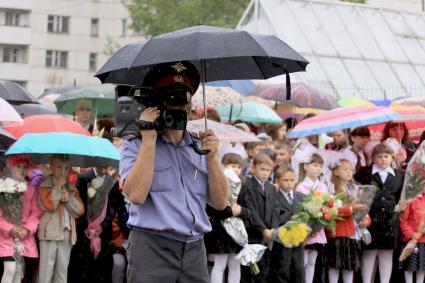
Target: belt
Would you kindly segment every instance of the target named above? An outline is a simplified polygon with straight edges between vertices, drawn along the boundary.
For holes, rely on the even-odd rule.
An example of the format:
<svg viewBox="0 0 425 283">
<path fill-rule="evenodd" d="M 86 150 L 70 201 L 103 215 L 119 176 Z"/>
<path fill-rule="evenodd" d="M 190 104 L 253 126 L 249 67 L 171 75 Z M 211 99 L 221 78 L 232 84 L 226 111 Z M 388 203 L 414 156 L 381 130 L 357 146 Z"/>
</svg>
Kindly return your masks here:
<svg viewBox="0 0 425 283">
<path fill-rule="evenodd" d="M 164 237 L 173 240 L 175 240 L 180 242 L 189 243 L 195 242 L 204 238 L 204 234 L 194 235 L 185 235 L 177 234 L 165 231 L 151 229 L 147 229 L 129 225 L 130 229 L 138 231 L 146 232 L 152 234 Z"/>
</svg>

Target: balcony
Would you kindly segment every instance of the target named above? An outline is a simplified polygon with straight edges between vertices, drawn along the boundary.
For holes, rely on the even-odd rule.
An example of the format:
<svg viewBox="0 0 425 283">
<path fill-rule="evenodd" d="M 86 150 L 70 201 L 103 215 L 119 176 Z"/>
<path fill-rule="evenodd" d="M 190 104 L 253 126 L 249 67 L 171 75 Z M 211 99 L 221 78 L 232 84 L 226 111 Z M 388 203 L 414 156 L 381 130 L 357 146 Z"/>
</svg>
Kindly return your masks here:
<svg viewBox="0 0 425 283">
<path fill-rule="evenodd" d="M 18 0 L 20 1 L 14 0 L 0 0 L 0 8 L 10 9 L 19 10 L 31 10 L 32 8 L 32 0 Z"/>
<path fill-rule="evenodd" d="M 31 29 L 28 27 L 5 26 L 0 26 L 0 44 L 19 45 L 30 45 L 31 39 Z"/>
<path fill-rule="evenodd" d="M 1 63 L 0 66 L 0 80 L 4 80 L 23 81 L 28 81 L 30 77 L 30 68 L 29 64 L 9 63 Z"/>
</svg>

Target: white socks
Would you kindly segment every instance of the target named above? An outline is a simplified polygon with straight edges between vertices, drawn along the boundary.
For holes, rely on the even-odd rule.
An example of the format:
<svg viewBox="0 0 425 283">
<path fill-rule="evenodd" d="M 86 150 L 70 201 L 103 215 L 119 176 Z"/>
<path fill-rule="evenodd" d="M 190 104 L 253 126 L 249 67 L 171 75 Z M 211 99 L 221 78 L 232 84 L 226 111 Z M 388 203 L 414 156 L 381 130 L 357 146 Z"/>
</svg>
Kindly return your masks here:
<svg viewBox="0 0 425 283">
<path fill-rule="evenodd" d="M 17 266 L 16 262 L 12 261 L 5 261 L 3 262 L 4 268 L 3 275 L 1 281 L 1 283 L 17 283 L 21 282 L 22 276 L 23 275 L 21 272 L 23 267 L 21 267 Z"/>
<path fill-rule="evenodd" d="M 362 275 L 363 283 L 370 283 L 374 280 L 373 276 L 374 268 L 376 260 L 376 257 L 378 257 L 378 263 L 380 278 L 380 283 L 389 283 L 391 277 L 393 261 L 393 250 L 373 249 L 374 250 L 363 250 L 362 265 Z"/>
<path fill-rule="evenodd" d="M 313 282 L 315 267 L 316 260 L 318 255 L 318 251 L 314 250 L 306 249 L 304 251 L 304 256 L 305 276 L 305 282 L 307 283 L 311 283 Z"/>
<path fill-rule="evenodd" d="M 240 282 L 241 273 L 240 272 L 240 262 L 235 259 L 236 254 L 214 254 L 214 265 L 211 274 L 210 278 L 212 283 L 223 283 L 224 271 L 228 265 L 228 278 L 227 282 Z"/>
</svg>

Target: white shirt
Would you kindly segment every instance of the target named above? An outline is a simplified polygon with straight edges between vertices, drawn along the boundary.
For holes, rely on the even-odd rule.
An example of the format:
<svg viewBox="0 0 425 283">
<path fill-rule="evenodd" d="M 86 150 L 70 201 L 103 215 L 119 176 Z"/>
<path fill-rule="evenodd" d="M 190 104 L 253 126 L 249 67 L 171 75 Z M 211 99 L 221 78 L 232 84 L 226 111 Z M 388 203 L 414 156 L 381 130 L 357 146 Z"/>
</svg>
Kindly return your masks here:
<svg viewBox="0 0 425 283">
<path fill-rule="evenodd" d="M 395 176 L 395 173 L 393 169 L 389 166 L 385 169 L 380 168 L 374 164 L 372 168 L 372 174 L 379 173 L 379 175 L 383 183 L 385 183 L 386 179 L 389 173 L 390 174 L 394 176 Z"/>
<path fill-rule="evenodd" d="M 309 177 L 305 177 L 303 181 L 304 182 L 305 182 L 307 186 L 311 187 L 311 189 L 315 189 L 316 190 L 320 184 L 320 180 L 318 179 L 315 181 L 311 180 Z"/>
<path fill-rule="evenodd" d="M 288 203 L 292 204 L 293 202 L 294 197 L 293 196 L 293 191 L 287 192 L 283 190 L 281 190 L 282 193 L 288 202 Z"/>
</svg>

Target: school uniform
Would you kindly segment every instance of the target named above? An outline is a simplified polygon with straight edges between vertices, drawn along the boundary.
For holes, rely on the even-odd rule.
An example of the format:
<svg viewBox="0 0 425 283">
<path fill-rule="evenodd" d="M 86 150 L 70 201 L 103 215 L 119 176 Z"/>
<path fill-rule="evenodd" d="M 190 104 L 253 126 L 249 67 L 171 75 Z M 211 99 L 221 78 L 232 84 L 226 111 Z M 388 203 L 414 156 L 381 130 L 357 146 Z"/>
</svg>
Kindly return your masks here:
<svg viewBox="0 0 425 283">
<path fill-rule="evenodd" d="M 266 244 L 263 239 L 263 233 L 264 229 L 270 229 L 274 227 L 273 218 L 273 213 L 276 213 L 277 205 L 277 194 L 276 189 L 270 182 L 260 182 L 254 177 L 248 177 L 242 186 L 238 201 L 241 206 L 247 208 L 248 212 L 246 214 L 248 217 L 243 218 L 247 230 L 249 243 L 252 244 Z M 257 264 L 260 270 L 259 275 L 252 275 L 251 272 L 250 267 L 242 267 L 242 277 L 241 282 L 267 282 L 269 263 L 269 253 L 267 249 L 261 260 Z"/>
<path fill-rule="evenodd" d="M 304 250 L 303 246 L 288 248 L 274 241 L 271 253 L 269 282 L 290 283 L 303 283 L 305 279 L 304 266 Z M 273 221 L 277 223 L 279 227 L 288 222 L 297 211 L 305 196 L 305 195 L 299 192 L 285 192 L 281 190 L 278 193 L 278 209 L 274 216 L 277 219 Z"/>
</svg>

